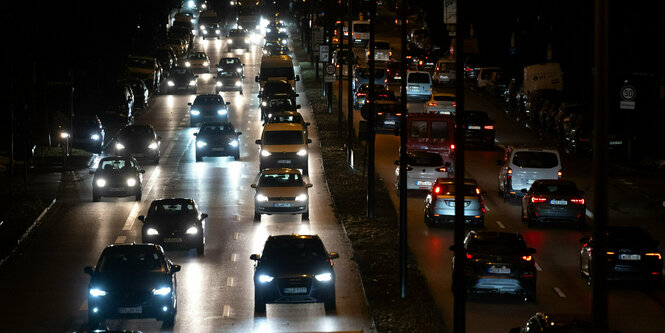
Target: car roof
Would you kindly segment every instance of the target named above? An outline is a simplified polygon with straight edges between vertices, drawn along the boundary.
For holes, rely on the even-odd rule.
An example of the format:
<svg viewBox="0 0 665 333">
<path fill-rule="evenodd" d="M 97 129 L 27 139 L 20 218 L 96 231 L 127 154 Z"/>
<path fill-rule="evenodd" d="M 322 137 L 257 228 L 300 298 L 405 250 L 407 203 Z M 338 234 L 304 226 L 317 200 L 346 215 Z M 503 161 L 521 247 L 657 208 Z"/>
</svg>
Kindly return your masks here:
<svg viewBox="0 0 665 333">
<path fill-rule="evenodd" d="M 161 247 L 158 245 L 150 243 L 130 243 L 128 244 L 114 244 L 108 245 L 105 249 L 105 250 L 110 249 L 112 248 L 117 250 L 130 249 L 142 248 L 145 249 L 153 249 L 157 252 L 162 252 Z"/>
<path fill-rule="evenodd" d="M 148 56 L 144 55 L 129 55 L 128 58 L 139 59 L 154 61 L 155 61 L 155 57 Z"/>
<path fill-rule="evenodd" d="M 515 145 L 510 145 L 506 148 L 516 151 L 549 151 L 556 152 L 558 155 L 558 150 L 556 147 L 552 146 L 535 145 L 529 144 L 513 144 Z"/>
<path fill-rule="evenodd" d="M 572 181 L 568 180 L 548 179 L 541 179 L 535 181 L 534 184 L 551 185 L 569 185 L 576 186 L 576 184 Z"/>
<path fill-rule="evenodd" d="M 302 131 L 304 130 L 302 125 L 297 123 L 269 123 L 271 124 L 266 124 L 264 127 L 264 132 L 267 131 L 294 131 L 292 130 Z"/>
<path fill-rule="evenodd" d="M 317 234 L 312 235 L 290 234 L 288 234 L 283 235 L 273 235 L 269 236 L 267 241 L 285 241 L 297 239 L 305 239 L 320 240 L 320 238 Z"/>
<path fill-rule="evenodd" d="M 286 168 L 269 168 L 261 171 L 261 175 L 268 174 L 298 174 L 302 175 L 302 174 L 298 169 Z"/>
<path fill-rule="evenodd" d="M 504 240 L 511 241 L 518 240 L 522 238 L 521 234 L 518 232 L 507 232 L 484 230 L 473 230 L 469 232 L 474 238 L 481 240 Z"/>
<path fill-rule="evenodd" d="M 426 71 L 409 71 L 408 70 L 407 75 L 415 73 L 425 74 L 430 75 L 430 73 Z"/>
<path fill-rule="evenodd" d="M 161 199 L 156 199 L 151 202 L 154 203 L 160 203 L 179 202 L 183 202 L 194 203 L 194 200 L 191 198 L 159 198 Z"/>
<path fill-rule="evenodd" d="M 431 95 L 434 96 L 442 96 L 455 97 L 457 96 L 453 93 L 437 92 L 435 92 Z"/>
</svg>

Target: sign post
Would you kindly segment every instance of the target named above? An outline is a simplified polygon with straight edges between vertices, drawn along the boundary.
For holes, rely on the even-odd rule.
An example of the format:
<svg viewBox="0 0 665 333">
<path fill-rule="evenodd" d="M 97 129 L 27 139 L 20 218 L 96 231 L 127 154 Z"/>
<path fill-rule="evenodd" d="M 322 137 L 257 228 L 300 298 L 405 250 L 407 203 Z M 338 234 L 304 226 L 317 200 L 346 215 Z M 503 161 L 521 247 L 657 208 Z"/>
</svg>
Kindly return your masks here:
<svg viewBox="0 0 665 333">
<path fill-rule="evenodd" d="M 628 85 L 624 85 L 621 89 L 620 95 L 621 99 L 620 104 L 620 109 L 625 110 L 635 110 L 635 106 L 636 90 L 633 86 Z"/>
<path fill-rule="evenodd" d="M 334 64 L 326 64 L 324 69 L 325 77 L 325 82 L 327 83 L 331 83 L 336 81 L 336 75 L 335 77 L 336 68 Z"/>
</svg>

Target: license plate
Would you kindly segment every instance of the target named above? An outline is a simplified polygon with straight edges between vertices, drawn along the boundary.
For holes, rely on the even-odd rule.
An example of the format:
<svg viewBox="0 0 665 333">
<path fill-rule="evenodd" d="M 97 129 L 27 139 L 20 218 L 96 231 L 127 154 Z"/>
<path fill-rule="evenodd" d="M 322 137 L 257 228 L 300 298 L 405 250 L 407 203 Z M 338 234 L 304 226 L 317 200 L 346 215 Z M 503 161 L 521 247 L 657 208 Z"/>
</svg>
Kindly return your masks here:
<svg viewBox="0 0 665 333">
<path fill-rule="evenodd" d="M 138 306 L 140 307 L 119 307 L 117 310 L 118 313 L 123 314 L 141 314 L 142 312 L 142 307 Z"/>
<path fill-rule="evenodd" d="M 388 120 L 383 122 L 385 123 L 383 124 L 388 125 L 395 125 L 396 122 L 393 120 Z"/>
<path fill-rule="evenodd" d="M 110 191 L 117 192 L 121 192 L 125 190 L 125 188 L 123 187 L 114 187 L 110 189 L 112 190 Z"/>
<path fill-rule="evenodd" d="M 536 181 L 533 179 L 527 179 L 526 184 L 530 184 L 529 185 L 534 183 Z"/>
<path fill-rule="evenodd" d="M 511 269 L 507 267 L 503 267 L 491 266 L 489 269 L 489 273 L 498 274 L 509 274 L 511 273 Z"/>
<path fill-rule="evenodd" d="M 551 199 L 550 204 L 555 205 L 567 205 L 567 200 L 552 200 Z"/>
<path fill-rule="evenodd" d="M 277 162 L 281 164 L 290 164 L 291 162 L 291 160 L 278 160 Z"/>
<path fill-rule="evenodd" d="M 274 203 L 274 207 L 291 207 L 291 204 L 289 203 Z"/>
<path fill-rule="evenodd" d="M 165 238 L 164 241 L 166 243 L 180 243 L 182 242 L 182 238 Z"/>
<path fill-rule="evenodd" d="M 212 151 L 224 151 L 224 148 L 212 148 Z"/>
<path fill-rule="evenodd" d="M 415 90 L 416 90 L 420 87 L 413 85 L 410 85 L 409 84 L 408 89 Z"/>
<path fill-rule="evenodd" d="M 482 128 L 479 126 L 471 125 L 467 127 L 469 128 L 467 129 L 474 130 L 479 130 Z"/>
<path fill-rule="evenodd" d="M 416 181 L 416 185 L 421 186 L 431 186 L 432 184 L 432 182 L 428 181 Z"/>
<path fill-rule="evenodd" d="M 308 292 L 306 287 L 291 287 L 289 288 L 284 288 L 283 291 L 284 293 L 291 294 L 299 294 Z"/>
<path fill-rule="evenodd" d="M 622 260 L 630 260 L 634 261 L 641 260 L 641 255 L 637 254 L 620 254 L 619 258 Z"/>
</svg>

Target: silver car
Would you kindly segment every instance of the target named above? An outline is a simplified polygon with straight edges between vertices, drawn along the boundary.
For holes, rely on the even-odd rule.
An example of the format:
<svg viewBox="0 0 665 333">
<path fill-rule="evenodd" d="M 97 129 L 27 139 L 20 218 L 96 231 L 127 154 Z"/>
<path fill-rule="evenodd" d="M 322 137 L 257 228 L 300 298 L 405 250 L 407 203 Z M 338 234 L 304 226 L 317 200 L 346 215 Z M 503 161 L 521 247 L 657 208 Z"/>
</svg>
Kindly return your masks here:
<svg viewBox="0 0 665 333">
<path fill-rule="evenodd" d="M 431 226 L 437 224 L 442 224 L 446 223 L 450 224 L 454 223 L 455 217 L 455 178 L 438 178 L 434 184 L 431 191 L 427 196 L 425 200 L 424 220 L 426 225 Z M 473 224 L 480 227 L 484 226 L 484 217 L 485 209 L 483 197 L 485 193 L 480 191 L 476 181 L 471 179 L 465 179 L 464 192 L 464 212 L 465 224 Z"/>
<path fill-rule="evenodd" d="M 304 181 L 301 173 L 298 169 L 283 168 L 278 169 L 265 169 L 261 172 L 257 183 L 250 186 L 256 190 L 255 199 L 255 211 L 254 220 L 260 220 L 262 214 L 302 214 L 302 218 L 305 220 L 309 219 L 309 203 L 308 190 L 312 185 Z"/>
<path fill-rule="evenodd" d="M 506 199 L 513 196 L 524 196 L 523 189 L 528 191 L 531 186 L 536 180 L 545 179 L 562 179 L 562 167 L 560 157 L 557 148 L 547 148 L 523 146 L 508 146 L 503 160 L 497 161 L 497 165 L 503 165 L 499 172 L 498 181 L 498 189 L 499 195 Z"/>
<path fill-rule="evenodd" d="M 445 162 L 438 153 L 421 150 L 419 151 L 409 151 L 407 159 L 407 190 L 430 190 L 437 178 L 448 177 L 448 169 L 451 163 Z M 400 173 L 399 159 L 393 163 L 397 166 L 395 172 L 396 179 L 395 186 L 399 192 Z"/>
</svg>

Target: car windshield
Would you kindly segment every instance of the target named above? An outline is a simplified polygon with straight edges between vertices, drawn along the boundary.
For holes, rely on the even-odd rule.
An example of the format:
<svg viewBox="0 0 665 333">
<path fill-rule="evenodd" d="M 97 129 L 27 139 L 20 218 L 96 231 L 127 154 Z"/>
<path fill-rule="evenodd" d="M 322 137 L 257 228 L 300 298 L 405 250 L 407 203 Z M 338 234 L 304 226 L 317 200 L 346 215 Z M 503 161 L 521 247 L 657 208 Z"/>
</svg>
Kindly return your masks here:
<svg viewBox="0 0 665 333">
<path fill-rule="evenodd" d="M 177 68 L 172 70 L 171 74 L 176 75 L 182 76 L 186 75 L 190 75 L 191 73 L 189 69 L 181 68 Z"/>
<path fill-rule="evenodd" d="M 299 174 L 295 173 L 270 173 L 262 175 L 259 181 L 259 187 L 300 187 L 304 186 L 302 178 Z"/>
<path fill-rule="evenodd" d="M 410 73 L 408 76 L 408 82 L 411 83 L 430 83 L 430 78 L 429 74 L 423 73 Z"/>
<path fill-rule="evenodd" d="M 128 67 L 134 67 L 145 68 L 152 69 L 154 65 L 154 61 L 152 61 L 147 59 L 137 58 L 129 58 L 127 62 Z"/>
<path fill-rule="evenodd" d="M 228 78 L 240 78 L 240 73 L 239 73 L 236 71 L 223 71 L 219 73 L 220 78 L 221 77 Z"/>
<path fill-rule="evenodd" d="M 74 121 L 74 126 L 77 127 L 97 127 L 98 125 L 97 121 L 93 118 L 76 118 L 75 116 Z"/>
<path fill-rule="evenodd" d="M 534 193 L 542 194 L 565 195 L 575 195 L 579 193 L 579 191 L 575 185 L 571 183 L 557 184 L 536 183 L 531 189 Z"/>
<path fill-rule="evenodd" d="M 240 60 L 237 58 L 222 58 L 220 61 L 220 65 L 229 65 L 240 64 Z"/>
<path fill-rule="evenodd" d="M 146 126 L 127 126 L 121 130 L 121 131 L 118 135 L 119 138 L 128 138 L 145 137 L 149 137 L 154 135 L 153 128 Z"/>
<path fill-rule="evenodd" d="M 265 80 L 270 77 L 284 77 L 288 79 L 289 80 L 293 80 L 294 78 L 294 71 L 292 67 L 284 67 L 280 68 L 265 68 L 261 70 L 260 75 L 261 79 Z"/>
<path fill-rule="evenodd" d="M 440 187 L 438 194 L 438 195 L 445 196 L 451 196 L 455 195 L 455 185 L 453 184 L 440 184 L 435 186 Z M 467 196 L 477 196 L 476 188 L 478 188 L 474 185 L 468 184 L 464 184 L 464 195 Z"/>
<path fill-rule="evenodd" d="M 130 272 L 134 273 L 153 272 L 166 272 L 165 261 L 154 248 L 145 246 L 122 246 L 109 248 L 105 250 L 100 259 L 97 266 L 97 272 L 102 273 Z"/>
<path fill-rule="evenodd" d="M 515 153 L 511 163 L 519 167 L 528 168 L 554 168 L 559 164 L 557 155 L 553 153 L 549 152 L 541 152 L 525 151 Z"/>
<path fill-rule="evenodd" d="M 273 98 L 271 99 L 270 100 L 270 107 L 292 107 L 293 105 L 292 100 L 289 98 Z"/>
<path fill-rule="evenodd" d="M 261 258 L 263 260 L 291 262 L 296 261 L 309 261 L 318 259 L 323 260 L 329 259 L 320 240 L 317 239 L 292 237 L 288 239 L 279 239 L 267 242 Z"/>
<path fill-rule="evenodd" d="M 100 161 L 98 168 L 98 170 L 110 171 L 117 170 L 121 170 L 127 167 L 128 168 L 132 168 L 134 167 L 133 163 L 129 160 L 125 159 L 113 159 L 111 160 L 104 160 Z"/>
<path fill-rule="evenodd" d="M 151 205 L 148 212 L 148 216 L 167 216 L 188 215 L 188 214 L 192 215 L 196 214 L 193 203 L 188 200 L 162 200 L 158 201 L 154 201 Z"/>
<path fill-rule="evenodd" d="M 240 37 L 247 36 L 247 32 L 243 30 L 235 29 L 233 29 L 229 31 L 229 37 Z"/>
<path fill-rule="evenodd" d="M 499 255 L 523 254 L 526 250 L 525 243 L 514 240 L 505 240 L 489 239 L 485 240 L 479 239 L 473 239 L 467 247 L 467 252 L 472 253 L 481 253 Z"/>
<path fill-rule="evenodd" d="M 455 96 L 445 95 L 433 95 L 433 99 L 436 101 L 447 101 L 454 102 L 455 100 Z M 468 115 L 468 112 L 467 114 L 464 115 Z"/>
<path fill-rule="evenodd" d="M 196 105 L 220 105 L 224 104 L 224 102 L 221 96 L 197 96 L 193 104 Z"/>
<path fill-rule="evenodd" d="M 656 247 L 656 244 L 651 235 L 644 229 L 637 227 L 608 227 L 608 247 L 613 248 L 629 248 L 642 247 L 646 248 L 651 247 Z"/>
<path fill-rule="evenodd" d="M 273 115 L 269 120 L 273 123 L 301 123 L 303 118 L 299 115 Z"/>
<path fill-rule="evenodd" d="M 207 59 L 207 57 L 205 53 L 193 53 L 188 56 L 188 59 Z"/>
<path fill-rule="evenodd" d="M 443 165 L 443 161 L 441 155 L 437 153 L 424 152 L 409 153 L 407 159 L 407 164 L 411 166 L 439 166 Z"/>
<path fill-rule="evenodd" d="M 489 120 L 489 118 L 486 112 L 480 111 L 465 111 L 465 117 L 468 122 L 472 122 L 485 121 Z"/>
<path fill-rule="evenodd" d="M 267 131 L 264 135 L 263 144 L 268 145 L 285 145 L 302 144 L 304 143 L 303 132 L 301 131 Z"/>
<path fill-rule="evenodd" d="M 375 49 L 390 49 L 390 44 L 387 42 L 375 42 Z"/>
<path fill-rule="evenodd" d="M 233 126 L 229 124 L 222 123 L 218 125 L 203 125 L 200 130 L 198 134 L 207 135 L 219 135 L 224 134 L 235 133 Z"/>
</svg>

